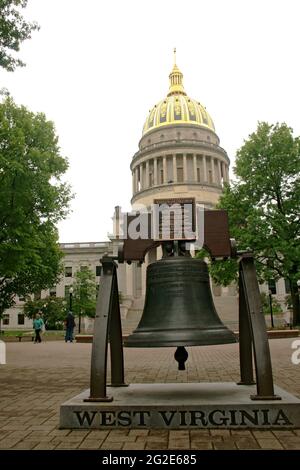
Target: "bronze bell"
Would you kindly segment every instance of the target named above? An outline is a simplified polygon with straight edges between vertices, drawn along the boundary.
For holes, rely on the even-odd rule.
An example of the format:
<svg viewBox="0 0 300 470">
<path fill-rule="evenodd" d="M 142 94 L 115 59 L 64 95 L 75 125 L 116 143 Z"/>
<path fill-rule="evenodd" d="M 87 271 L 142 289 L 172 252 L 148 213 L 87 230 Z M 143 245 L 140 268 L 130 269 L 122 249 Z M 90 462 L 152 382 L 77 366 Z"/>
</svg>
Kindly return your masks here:
<svg viewBox="0 0 300 470">
<path fill-rule="evenodd" d="M 124 343 L 125 347 L 178 347 L 176 360 L 181 364 L 180 369 L 185 369 L 182 363 L 187 359 L 184 346 L 191 346 L 223 344 L 236 342 L 235 335 L 221 321 L 214 306 L 210 287 L 208 270 L 205 261 L 182 256 L 175 256 L 162 259 L 149 265 L 147 269 L 146 297 L 142 317 L 137 327 Z"/>
</svg>

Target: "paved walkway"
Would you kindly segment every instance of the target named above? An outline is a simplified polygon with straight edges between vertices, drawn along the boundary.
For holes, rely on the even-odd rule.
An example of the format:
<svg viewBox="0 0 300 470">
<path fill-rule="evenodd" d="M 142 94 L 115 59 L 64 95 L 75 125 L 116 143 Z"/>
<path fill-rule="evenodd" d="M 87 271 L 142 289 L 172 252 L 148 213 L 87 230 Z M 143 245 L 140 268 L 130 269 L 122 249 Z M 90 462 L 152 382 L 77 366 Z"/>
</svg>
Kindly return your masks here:
<svg viewBox="0 0 300 470">
<path fill-rule="evenodd" d="M 300 449 L 300 430 L 267 431 L 233 430 L 113 430 L 109 431 L 95 430 L 58 430 L 60 404 L 89 387 L 89 379 L 91 344 L 71 344 L 57 341 L 39 344 L 23 343 L 7 343 L 7 366 L 0 365 L 0 449 L 134 449 L 153 449 L 157 450 L 172 449 Z M 136 349 L 125 349 L 126 382 L 153 382 L 238 381 L 239 375 L 238 344 L 189 348 L 190 355 L 186 371 L 178 371 L 173 357 L 174 349 L 140 349 L 138 355 Z M 275 382 L 279 385 L 300 398 L 300 365 L 293 365 L 291 361 L 291 344 L 293 339 L 270 340 Z"/>
</svg>

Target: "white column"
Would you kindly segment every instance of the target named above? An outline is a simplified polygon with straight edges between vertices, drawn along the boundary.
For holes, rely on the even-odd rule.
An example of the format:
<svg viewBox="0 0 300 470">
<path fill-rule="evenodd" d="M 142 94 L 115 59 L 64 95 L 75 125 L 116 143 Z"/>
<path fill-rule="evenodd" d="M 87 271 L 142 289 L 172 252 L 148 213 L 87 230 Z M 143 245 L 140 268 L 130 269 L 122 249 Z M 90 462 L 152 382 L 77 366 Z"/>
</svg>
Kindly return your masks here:
<svg viewBox="0 0 300 470">
<path fill-rule="evenodd" d="M 146 176 L 145 187 L 148 188 L 150 187 L 149 176 L 149 160 L 147 160 L 146 163 Z"/>
<path fill-rule="evenodd" d="M 149 258 L 148 254 L 146 254 L 144 263 L 143 263 L 141 268 L 142 272 L 142 295 L 144 296 L 146 292 L 146 275 L 147 267 L 149 263 Z"/>
<path fill-rule="evenodd" d="M 225 181 L 225 172 L 224 168 L 225 170 L 224 162 L 221 162 L 221 179 L 223 174 L 223 184 Z"/>
<path fill-rule="evenodd" d="M 132 263 L 133 267 L 133 294 L 135 298 L 140 298 L 142 294 L 142 269 L 143 268 L 139 267 L 137 263 Z"/>
<path fill-rule="evenodd" d="M 226 182 L 229 182 L 229 169 L 227 165 L 225 163 L 225 170 L 226 178 Z"/>
<path fill-rule="evenodd" d="M 167 183 L 167 160 L 165 155 L 163 158 L 163 183 Z"/>
<path fill-rule="evenodd" d="M 154 170 L 154 186 L 158 185 L 158 181 L 157 166 L 157 158 L 154 158 L 154 168 L 153 166 Z"/>
<path fill-rule="evenodd" d="M 185 153 L 183 156 L 183 181 L 186 182 L 187 182 L 187 156 Z"/>
<path fill-rule="evenodd" d="M 204 182 L 207 182 L 208 181 L 207 172 L 206 156 L 204 154 L 202 158 L 203 162 L 203 166 L 204 178 Z"/>
<path fill-rule="evenodd" d="M 162 258 L 163 254 L 162 248 L 161 245 L 157 247 L 157 251 L 156 254 L 157 260 L 160 260 Z"/>
<path fill-rule="evenodd" d="M 211 165 L 212 177 L 212 182 L 215 183 L 216 183 L 215 176 L 214 160 L 214 158 L 212 157 L 210 157 L 211 161 Z"/>
<path fill-rule="evenodd" d="M 143 167 L 141 163 L 139 166 L 140 185 L 140 190 L 144 189 L 143 188 Z"/>
<path fill-rule="evenodd" d="M 217 160 L 218 170 L 218 182 L 221 186 L 222 182 L 221 166 L 221 163 L 219 159 Z"/>
<path fill-rule="evenodd" d="M 156 251 L 157 249 L 156 248 L 152 249 L 152 250 L 148 252 L 148 260 L 149 264 L 150 264 L 156 261 L 157 260 Z"/>
<path fill-rule="evenodd" d="M 126 265 L 126 295 L 131 296 L 133 296 L 133 269 L 134 263 L 133 263 L 130 265 L 129 266 L 126 262 L 125 267 Z"/>
<path fill-rule="evenodd" d="M 132 172 L 132 192 L 134 196 L 135 193 L 135 186 L 136 188 L 135 181 L 135 169 L 133 169 Z"/>
<path fill-rule="evenodd" d="M 177 164 L 176 155 L 173 155 L 173 180 L 175 184 L 177 181 Z"/>
<path fill-rule="evenodd" d="M 197 156 L 195 153 L 193 156 L 193 167 L 194 177 L 194 181 L 197 182 Z"/>
<path fill-rule="evenodd" d="M 135 178 L 134 176 L 135 188 L 135 193 L 138 192 L 138 167 L 135 167 L 134 172 Z"/>
</svg>

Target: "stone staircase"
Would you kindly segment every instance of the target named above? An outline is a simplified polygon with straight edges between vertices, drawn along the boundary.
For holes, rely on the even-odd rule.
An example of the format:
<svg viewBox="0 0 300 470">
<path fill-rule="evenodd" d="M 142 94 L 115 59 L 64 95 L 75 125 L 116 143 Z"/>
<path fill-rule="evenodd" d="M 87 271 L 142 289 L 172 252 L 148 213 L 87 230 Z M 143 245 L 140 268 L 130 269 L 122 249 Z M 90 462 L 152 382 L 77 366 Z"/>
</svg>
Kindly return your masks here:
<svg viewBox="0 0 300 470">
<path fill-rule="evenodd" d="M 144 298 L 139 298 L 141 299 L 135 299 L 131 307 L 128 311 L 126 318 L 122 318 L 122 332 L 124 336 L 131 334 L 134 329 L 135 329 L 139 322 L 142 314 L 144 303 Z"/>
<path fill-rule="evenodd" d="M 238 296 L 226 296 L 222 296 L 214 297 L 214 304 L 220 318 L 225 325 L 232 330 L 238 330 Z"/>
</svg>

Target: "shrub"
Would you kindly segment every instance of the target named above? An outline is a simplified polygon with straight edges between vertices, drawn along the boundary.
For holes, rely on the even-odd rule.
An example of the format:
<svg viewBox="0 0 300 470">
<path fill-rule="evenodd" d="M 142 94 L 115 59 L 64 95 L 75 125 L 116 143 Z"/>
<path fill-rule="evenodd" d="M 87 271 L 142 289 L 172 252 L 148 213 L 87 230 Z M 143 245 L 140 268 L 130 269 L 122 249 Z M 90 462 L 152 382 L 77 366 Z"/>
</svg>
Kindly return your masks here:
<svg viewBox="0 0 300 470">
<path fill-rule="evenodd" d="M 264 314 L 267 315 L 271 313 L 270 308 L 270 300 L 269 295 L 263 292 L 263 293 L 260 294 L 263 311 Z M 276 298 L 272 297 L 272 310 L 273 314 L 277 314 L 282 313 L 282 309 L 280 304 Z"/>
</svg>

